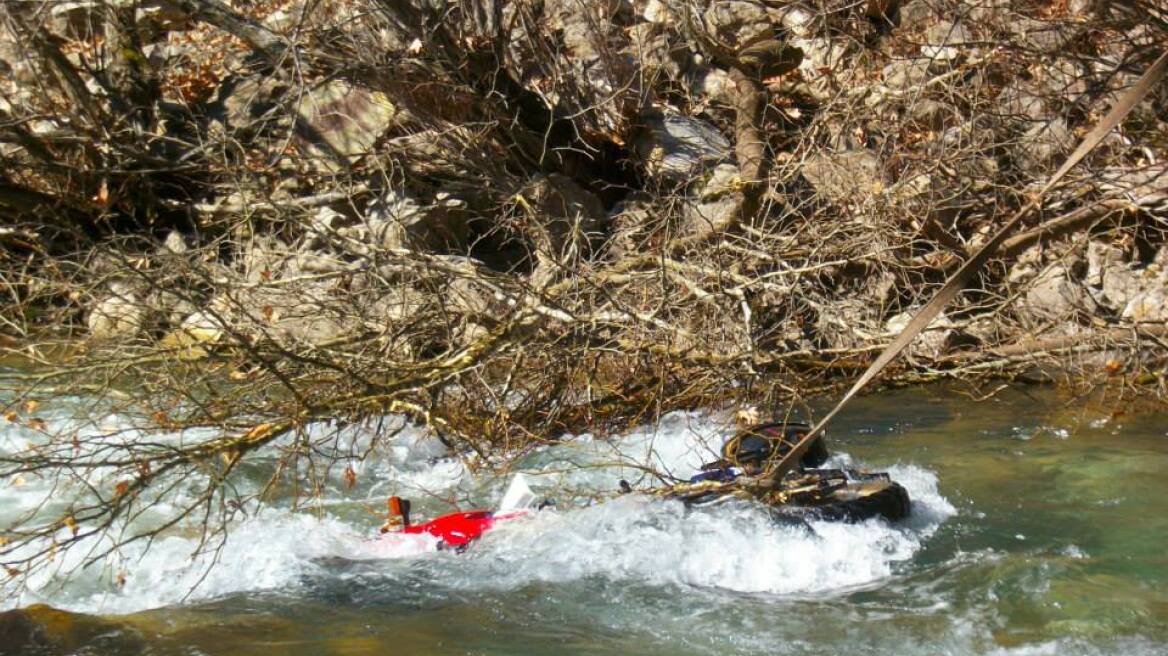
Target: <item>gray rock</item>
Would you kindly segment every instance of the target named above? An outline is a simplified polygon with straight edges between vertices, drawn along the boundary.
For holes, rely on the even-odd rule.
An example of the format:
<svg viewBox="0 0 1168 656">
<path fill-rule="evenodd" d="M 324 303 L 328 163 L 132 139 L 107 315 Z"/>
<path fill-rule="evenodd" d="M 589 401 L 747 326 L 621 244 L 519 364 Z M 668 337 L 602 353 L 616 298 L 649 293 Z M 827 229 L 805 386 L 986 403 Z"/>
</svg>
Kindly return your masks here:
<svg viewBox="0 0 1168 656">
<path fill-rule="evenodd" d="M 360 88 L 340 80 L 333 80 L 317 87 L 305 94 L 298 106 L 301 132 L 309 146 L 309 151 L 317 155 L 316 160 L 322 168 L 331 171 L 339 170 L 343 164 L 366 154 L 372 147 L 395 123 L 396 109 L 384 94 Z"/>
<path fill-rule="evenodd" d="M 685 208 L 683 230 L 686 234 L 706 234 L 723 229 L 736 218 L 742 203 L 742 195 L 737 191 L 741 181 L 739 168 L 731 164 L 719 164 L 699 190 L 698 198 L 687 202 Z"/>
<path fill-rule="evenodd" d="M 648 116 L 644 133 L 635 143 L 635 150 L 642 160 L 647 174 L 652 177 L 672 181 L 687 180 L 731 158 L 731 144 L 715 127 L 700 119 L 671 113 Z"/>
<path fill-rule="evenodd" d="M 145 316 L 145 308 L 142 298 L 129 283 L 116 282 L 109 285 L 108 294 L 94 304 L 87 318 L 87 327 L 92 338 L 100 340 L 125 339 L 135 337 L 142 329 Z"/>
<path fill-rule="evenodd" d="M 937 358 L 946 353 L 959 343 L 961 334 L 954 326 L 951 321 L 944 313 L 940 313 L 930 323 L 909 345 L 908 350 L 910 355 L 929 358 Z M 914 309 L 894 316 L 886 322 L 885 329 L 890 337 L 900 334 L 908 325 L 916 313 Z"/>
<path fill-rule="evenodd" d="M 1064 321 L 1070 319 L 1079 311 L 1093 313 L 1096 309 L 1094 302 L 1081 283 L 1073 277 L 1067 267 L 1061 264 L 1055 264 L 1043 271 L 1035 278 L 1017 304 L 1019 315 L 1032 321 Z"/>
<path fill-rule="evenodd" d="M 898 27 L 903 30 L 914 31 L 924 30 L 930 26 L 938 19 L 938 15 L 933 6 L 933 0 L 910 0 L 901 4 L 897 12 Z"/>
<path fill-rule="evenodd" d="M 1165 286 L 1166 281 L 1160 279 L 1158 284 L 1134 296 L 1123 308 L 1121 315 L 1124 319 L 1137 322 L 1161 322 L 1168 321 L 1168 290 Z"/>
<path fill-rule="evenodd" d="M 711 36 L 735 50 L 751 43 L 761 38 L 773 35 L 775 26 L 781 23 L 783 13 L 762 3 L 749 0 L 720 0 L 711 3 L 703 15 L 703 22 Z"/>
<path fill-rule="evenodd" d="M 963 23 L 951 20 L 944 20 L 929 28 L 926 33 L 926 45 L 922 46 L 921 55 L 934 60 L 947 61 L 956 59 L 966 54 L 973 54 L 977 50 L 967 43 L 973 40 L 972 34 Z"/>
<path fill-rule="evenodd" d="M 852 150 L 833 154 L 817 154 L 810 157 L 804 164 L 801 170 L 802 176 L 815 188 L 819 195 L 828 200 L 838 202 L 872 194 L 883 186 L 883 177 L 879 160 L 873 152 L 866 150 Z"/>
<path fill-rule="evenodd" d="M 1016 159 L 1023 170 L 1032 175 L 1038 176 L 1054 163 L 1059 156 L 1069 151 L 1075 143 L 1066 122 L 1061 118 L 1056 118 L 1032 127 L 1021 136 L 1016 147 Z"/>
<path fill-rule="evenodd" d="M 171 230 L 167 235 L 162 246 L 164 250 L 173 254 L 183 254 L 190 250 L 183 235 L 178 230 Z"/>
</svg>

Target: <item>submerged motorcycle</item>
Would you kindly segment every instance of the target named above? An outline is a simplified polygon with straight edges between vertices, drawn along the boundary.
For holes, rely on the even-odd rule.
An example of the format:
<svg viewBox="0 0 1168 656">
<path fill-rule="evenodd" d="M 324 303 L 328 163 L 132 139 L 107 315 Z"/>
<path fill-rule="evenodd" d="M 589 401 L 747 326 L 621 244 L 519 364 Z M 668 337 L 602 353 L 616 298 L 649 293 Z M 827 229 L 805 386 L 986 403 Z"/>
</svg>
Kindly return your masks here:
<svg viewBox="0 0 1168 656">
<path fill-rule="evenodd" d="M 708 507 L 739 500 L 760 500 L 778 521 L 817 519 L 854 522 L 879 517 L 889 521 L 898 521 L 908 516 L 911 504 L 906 488 L 891 480 L 888 474 L 849 468 L 820 468 L 830 458 L 822 437 L 817 439 L 800 461 L 800 468 L 785 477 L 779 486 L 760 495 L 737 483 L 760 472 L 767 462 L 787 454 L 812 428 L 803 422 L 774 422 L 752 426 L 736 434 L 723 445 L 722 458 L 702 466 L 700 472 L 685 482 L 641 492 L 664 498 L 678 500 L 691 507 Z M 394 496 L 389 499 L 391 522 L 383 527 L 381 540 L 390 541 L 424 540 L 424 546 L 461 552 L 487 532 L 504 523 L 528 518 L 552 503 L 546 500 L 539 504 L 522 474 L 515 474 L 498 509 L 449 513 L 421 523 L 411 522 L 410 501 Z M 622 492 L 634 492 L 628 484 L 622 480 Z"/>
</svg>

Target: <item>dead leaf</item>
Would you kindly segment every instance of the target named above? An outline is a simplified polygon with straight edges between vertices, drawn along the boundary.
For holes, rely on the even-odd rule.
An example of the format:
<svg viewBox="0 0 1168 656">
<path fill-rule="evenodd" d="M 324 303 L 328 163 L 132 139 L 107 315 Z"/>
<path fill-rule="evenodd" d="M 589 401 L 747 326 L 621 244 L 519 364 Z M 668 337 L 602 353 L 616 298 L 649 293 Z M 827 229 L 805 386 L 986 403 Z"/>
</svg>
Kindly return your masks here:
<svg viewBox="0 0 1168 656">
<path fill-rule="evenodd" d="M 108 208 L 110 204 L 110 196 L 107 182 L 103 179 L 97 193 L 92 199 L 96 204 L 103 208 Z"/>
<path fill-rule="evenodd" d="M 19 414 L 15 411 L 7 411 L 4 415 L 5 419 L 10 423 L 15 423 L 19 421 Z"/>
<path fill-rule="evenodd" d="M 123 496 L 128 492 L 130 484 L 129 481 L 121 481 L 116 484 L 115 489 L 115 496 L 119 497 Z"/>
<path fill-rule="evenodd" d="M 35 430 L 43 432 L 46 430 L 47 426 L 46 422 L 42 419 L 36 417 L 32 417 L 27 420 L 27 425 L 31 428 Z"/>
<path fill-rule="evenodd" d="M 271 431 L 274 425 L 271 423 L 262 423 L 257 425 L 251 429 L 244 435 L 244 439 L 251 440 L 262 437 Z"/>
<path fill-rule="evenodd" d="M 348 488 L 352 489 L 356 485 L 357 479 L 357 475 L 355 471 L 351 465 L 346 467 L 343 474 L 345 482 Z"/>
<path fill-rule="evenodd" d="M 34 414 L 40 405 L 39 401 L 30 399 L 25 401 L 24 408 L 26 414 Z"/>
<path fill-rule="evenodd" d="M 75 537 L 78 533 L 78 526 L 76 520 L 71 516 L 66 516 L 62 521 L 64 526 L 68 527 Z"/>
</svg>

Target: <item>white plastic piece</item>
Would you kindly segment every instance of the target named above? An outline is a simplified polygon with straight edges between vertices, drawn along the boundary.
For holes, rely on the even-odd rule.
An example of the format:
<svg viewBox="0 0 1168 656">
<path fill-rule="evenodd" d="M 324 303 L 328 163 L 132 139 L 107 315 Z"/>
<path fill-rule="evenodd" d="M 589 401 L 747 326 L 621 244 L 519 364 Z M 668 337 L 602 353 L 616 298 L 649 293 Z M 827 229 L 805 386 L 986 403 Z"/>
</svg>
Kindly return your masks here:
<svg viewBox="0 0 1168 656">
<path fill-rule="evenodd" d="M 530 488 L 523 474 L 515 474 L 512 479 L 503 497 L 498 509 L 501 512 L 531 509 L 536 501 L 536 495 Z"/>
</svg>

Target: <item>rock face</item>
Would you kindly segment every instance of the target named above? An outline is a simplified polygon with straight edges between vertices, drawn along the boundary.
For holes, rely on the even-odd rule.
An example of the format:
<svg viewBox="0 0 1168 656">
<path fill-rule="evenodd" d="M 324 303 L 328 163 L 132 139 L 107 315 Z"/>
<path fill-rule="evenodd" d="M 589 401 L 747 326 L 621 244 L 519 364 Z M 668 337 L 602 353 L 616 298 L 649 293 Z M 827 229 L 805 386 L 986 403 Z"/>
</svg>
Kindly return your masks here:
<svg viewBox="0 0 1168 656">
<path fill-rule="evenodd" d="M 671 113 L 647 116 L 646 131 L 636 143 L 636 150 L 643 162 L 647 175 L 667 181 L 678 181 L 687 180 L 731 158 L 731 146 L 728 140 L 713 126 L 700 119 Z"/>
</svg>

